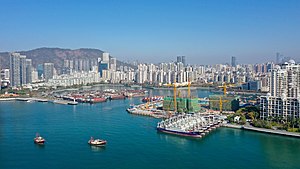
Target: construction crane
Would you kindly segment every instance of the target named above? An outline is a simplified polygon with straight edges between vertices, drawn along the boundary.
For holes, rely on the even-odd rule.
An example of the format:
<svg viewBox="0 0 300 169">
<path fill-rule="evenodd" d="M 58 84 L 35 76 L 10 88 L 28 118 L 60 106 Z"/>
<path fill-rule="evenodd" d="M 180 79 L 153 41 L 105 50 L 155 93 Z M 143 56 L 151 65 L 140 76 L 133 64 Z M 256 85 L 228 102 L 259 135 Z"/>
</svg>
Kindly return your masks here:
<svg viewBox="0 0 300 169">
<path fill-rule="evenodd" d="M 224 83 L 222 86 L 218 86 L 219 88 L 223 88 L 224 96 L 226 96 L 227 92 L 227 86 L 225 82 Z"/>
<path fill-rule="evenodd" d="M 179 99 L 181 96 L 181 92 L 182 91 L 178 90 L 178 95 Z"/>
<path fill-rule="evenodd" d="M 190 87 L 191 83 L 189 79 L 188 84 L 188 98 L 191 98 L 191 92 Z"/>
<path fill-rule="evenodd" d="M 211 101 L 219 102 L 219 106 L 220 112 L 221 114 L 223 109 L 223 104 L 224 102 L 228 102 L 228 100 L 223 100 L 221 95 L 219 98 L 219 100 L 208 100 Z"/>
<path fill-rule="evenodd" d="M 224 82 L 222 86 L 218 86 L 219 88 L 223 88 L 224 97 L 225 96 L 227 95 L 227 88 L 229 87 L 233 87 L 236 85 L 227 84 Z"/>
<path fill-rule="evenodd" d="M 177 91 L 177 86 L 175 81 L 173 84 L 168 84 L 165 86 L 172 87 L 173 85 L 173 90 L 174 94 L 173 92 L 174 97 L 173 95 L 174 99 L 173 97 L 174 101 L 173 99 L 174 103 L 174 111 L 178 110 L 177 109 L 177 99 L 176 101 L 177 97 L 176 99 Z"/>
</svg>

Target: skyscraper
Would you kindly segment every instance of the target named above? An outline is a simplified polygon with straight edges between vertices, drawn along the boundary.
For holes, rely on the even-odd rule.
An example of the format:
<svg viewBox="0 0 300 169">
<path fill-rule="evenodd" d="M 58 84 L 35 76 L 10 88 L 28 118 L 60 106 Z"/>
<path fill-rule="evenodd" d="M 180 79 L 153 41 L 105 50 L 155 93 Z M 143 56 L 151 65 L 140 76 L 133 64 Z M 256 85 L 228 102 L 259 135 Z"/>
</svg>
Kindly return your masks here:
<svg viewBox="0 0 300 169">
<path fill-rule="evenodd" d="M 108 70 L 109 68 L 109 63 L 108 63 L 101 61 L 98 63 L 98 72 L 100 73 L 100 77 L 103 77 L 103 70 Z"/>
<path fill-rule="evenodd" d="M 52 63 L 44 63 L 43 69 L 44 71 L 44 78 L 46 82 L 50 79 L 52 79 L 54 74 L 54 64 Z"/>
<path fill-rule="evenodd" d="M 109 59 L 110 61 L 109 57 L 109 53 L 103 53 L 102 56 L 102 61 L 108 63 L 109 63 Z"/>
<path fill-rule="evenodd" d="M 231 65 L 232 67 L 236 67 L 236 58 L 237 57 L 233 56 L 231 58 Z"/>
<path fill-rule="evenodd" d="M 291 117 L 300 118 L 300 65 L 295 63 L 295 61 L 291 60 L 289 62 L 284 64 L 281 66 L 277 65 L 275 68 L 271 70 L 271 74 L 269 82 L 270 93 L 266 96 L 260 96 L 260 117 L 263 119 L 270 117 L 283 117 L 287 119 Z"/>
<path fill-rule="evenodd" d="M 32 60 L 30 59 L 26 59 L 26 82 L 27 84 L 32 83 Z"/>
<path fill-rule="evenodd" d="M 182 57 L 181 56 L 177 56 L 177 63 L 181 63 L 180 62 L 182 63 Z"/>
<path fill-rule="evenodd" d="M 276 66 L 276 68 L 271 70 L 270 83 L 270 92 L 271 96 L 282 97 L 280 96 L 293 97 L 295 98 L 300 97 L 300 65 L 296 64 L 292 59 L 290 62 L 281 66 Z"/>
<path fill-rule="evenodd" d="M 22 55 L 20 57 L 20 83 L 21 85 L 26 84 L 27 80 L 26 79 L 26 56 Z"/>
<path fill-rule="evenodd" d="M 276 54 L 276 64 L 281 64 L 282 63 L 282 59 L 283 59 L 281 54 L 278 52 Z"/>
<path fill-rule="evenodd" d="M 110 68 L 112 71 L 116 71 L 117 66 L 116 62 L 117 64 L 116 58 L 112 57 L 110 60 Z"/>
<path fill-rule="evenodd" d="M 20 76 L 20 56 L 22 56 L 18 53 L 10 53 L 10 80 L 11 86 L 19 86 L 21 85 Z"/>
<path fill-rule="evenodd" d="M 181 56 L 181 60 L 184 66 L 186 66 L 186 56 Z"/>
</svg>

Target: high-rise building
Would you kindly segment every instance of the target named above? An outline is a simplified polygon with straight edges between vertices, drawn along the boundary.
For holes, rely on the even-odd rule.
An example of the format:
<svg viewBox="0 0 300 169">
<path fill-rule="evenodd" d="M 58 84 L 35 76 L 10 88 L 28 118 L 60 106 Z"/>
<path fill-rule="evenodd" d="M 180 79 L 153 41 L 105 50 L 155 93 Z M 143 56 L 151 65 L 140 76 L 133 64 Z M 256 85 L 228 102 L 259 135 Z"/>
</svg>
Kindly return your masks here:
<svg viewBox="0 0 300 169">
<path fill-rule="evenodd" d="M 41 78 L 44 71 L 43 68 L 44 70 L 43 64 L 39 64 L 37 65 L 37 69 L 39 80 Z"/>
<path fill-rule="evenodd" d="M 280 53 L 278 51 L 276 54 L 276 64 L 280 64 L 282 61 L 282 57 Z"/>
<path fill-rule="evenodd" d="M 186 66 L 186 56 L 181 56 L 181 60 L 184 66 Z"/>
<path fill-rule="evenodd" d="M 275 96 L 279 97 L 283 95 L 285 95 L 288 97 L 293 97 L 297 98 L 300 97 L 300 65 L 295 63 L 292 59 L 289 63 L 285 64 L 284 63 L 281 67 L 277 65 L 276 68 L 271 70 L 270 83 L 270 92 L 271 96 Z"/>
<path fill-rule="evenodd" d="M 108 63 L 109 63 L 110 59 L 109 58 L 109 53 L 106 53 L 106 52 L 102 54 L 102 61 Z"/>
<path fill-rule="evenodd" d="M 98 65 L 98 72 L 100 73 L 100 77 L 103 77 L 103 70 L 108 70 L 109 68 L 109 63 L 101 61 L 100 61 Z"/>
<path fill-rule="evenodd" d="M 10 80 L 11 86 L 19 86 L 21 85 L 20 74 L 20 56 L 22 56 L 18 53 L 10 53 Z"/>
<path fill-rule="evenodd" d="M 21 85 L 26 84 L 27 80 L 26 79 L 26 56 L 22 55 L 20 57 L 20 81 Z"/>
<path fill-rule="evenodd" d="M 180 62 L 182 63 L 182 57 L 181 56 L 177 56 L 177 63 L 181 63 Z"/>
<path fill-rule="evenodd" d="M 37 82 L 39 79 L 38 75 L 38 71 L 36 69 L 32 69 L 32 73 L 31 78 L 32 78 L 32 82 Z"/>
<path fill-rule="evenodd" d="M 232 67 L 236 67 L 236 58 L 237 57 L 233 56 L 231 58 L 231 65 Z"/>
<path fill-rule="evenodd" d="M 293 117 L 298 118 L 300 117 L 300 65 L 295 63 L 295 61 L 291 60 L 289 62 L 284 64 L 281 66 L 277 65 L 274 70 L 273 68 L 270 73 L 271 73 L 270 77 L 269 84 L 270 93 L 266 96 L 260 96 L 260 116 L 263 120 L 269 117 L 282 117 L 286 119 Z"/>
<path fill-rule="evenodd" d="M 1 72 L 1 79 L 4 80 L 9 80 L 10 78 L 10 70 L 8 69 L 2 69 Z"/>
<path fill-rule="evenodd" d="M 110 68 L 112 71 L 116 71 L 117 67 L 117 62 L 116 58 L 112 57 L 110 60 Z"/>
<path fill-rule="evenodd" d="M 44 63 L 43 67 L 44 77 L 45 81 L 48 82 L 48 80 L 53 78 L 54 74 L 54 64 L 52 63 Z"/>
<path fill-rule="evenodd" d="M 32 60 L 30 59 L 26 59 L 26 82 L 27 84 L 32 83 Z"/>
</svg>

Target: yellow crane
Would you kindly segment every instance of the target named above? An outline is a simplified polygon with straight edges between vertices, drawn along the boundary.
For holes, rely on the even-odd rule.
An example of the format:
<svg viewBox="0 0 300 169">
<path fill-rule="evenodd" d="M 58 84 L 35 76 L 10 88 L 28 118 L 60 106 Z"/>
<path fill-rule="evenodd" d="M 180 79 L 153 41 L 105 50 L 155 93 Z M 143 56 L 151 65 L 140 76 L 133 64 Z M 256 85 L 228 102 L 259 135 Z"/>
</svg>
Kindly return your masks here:
<svg viewBox="0 0 300 169">
<path fill-rule="evenodd" d="M 182 91 L 178 90 L 178 95 L 179 99 L 181 96 L 181 92 Z"/>
<path fill-rule="evenodd" d="M 191 98 L 191 92 L 190 88 L 191 84 L 190 79 L 188 82 L 188 98 Z"/>
<path fill-rule="evenodd" d="M 219 106 L 220 112 L 221 114 L 223 110 L 223 104 L 224 102 L 228 102 L 228 100 L 223 100 L 221 95 L 219 98 L 219 100 L 208 100 L 213 102 L 216 101 L 214 102 L 219 102 Z"/>
<path fill-rule="evenodd" d="M 219 106 L 220 112 L 221 114 L 223 110 L 223 104 L 224 102 L 228 102 L 228 100 L 223 100 L 222 95 L 221 97 L 220 95 L 219 100 L 208 100 L 214 102 L 219 102 Z M 227 87 L 231 86 L 230 85 L 226 85 L 225 81 L 222 86 L 218 86 L 219 88 L 223 88 L 223 93 L 225 98 L 227 94 Z"/>
<path fill-rule="evenodd" d="M 219 88 L 223 88 L 224 97 L 225 96 L 227 95 L 227 88 L 231 87 L 235 87 L 235 85 L 230 84 L 226 84 L 225 81 L 222 86 L 218 86 Z"/>
<path fill-rule="evenodd" d="M 225 82 L 224 83 L 222 86 L 218 86 L 219 88 L 223 88 L 224 96 L 226 96 L 227 92 L 227 86 Z"/>
<path fill-rule="evenodd" d="M 174 97 L 173 95 L 174 99 L 173 97 L 174 101 L 173 99 L 174 103 L 174 111 L 177 111 L 177 99 L 176 101 L 177 97 L 176 99 L 177 91 L 177 86 L 175 81 L 173 84 L 167 84 L 166 86 L 170 87 L 173 86 L 173 93 Z"/>
</svg>

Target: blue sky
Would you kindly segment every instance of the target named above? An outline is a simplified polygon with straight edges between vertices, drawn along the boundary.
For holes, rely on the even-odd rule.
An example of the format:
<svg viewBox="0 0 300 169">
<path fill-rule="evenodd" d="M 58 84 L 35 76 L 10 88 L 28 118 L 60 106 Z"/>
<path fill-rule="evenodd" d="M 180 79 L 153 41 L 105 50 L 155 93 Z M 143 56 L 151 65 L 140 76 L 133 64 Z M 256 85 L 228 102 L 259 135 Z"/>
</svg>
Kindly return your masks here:
<svg viewBox="0 0 300 169">
<path fill-rule="evenodd" d="M 275 60 L 275 53 L 279 52 L 286 56 L 300 60 L 300 1 L 296 0 L 218 0 L 140 0 L 85 0 L 79 1 L 63 0 L 0 0 L 0 51 L 10 51 L 27 50 L 42 47 L 56 47 L 76 49 L 81 48 L 96 48 L 106 51 L 121 60 L 128 61 L 136 60 L 155 63 L 175 60 L 177 55 L 185 55 L 189 64 L 209 64 L 230 62 L 230 56 L 236 56 L 238 63 L 257 63 Z"/>
</svg>

